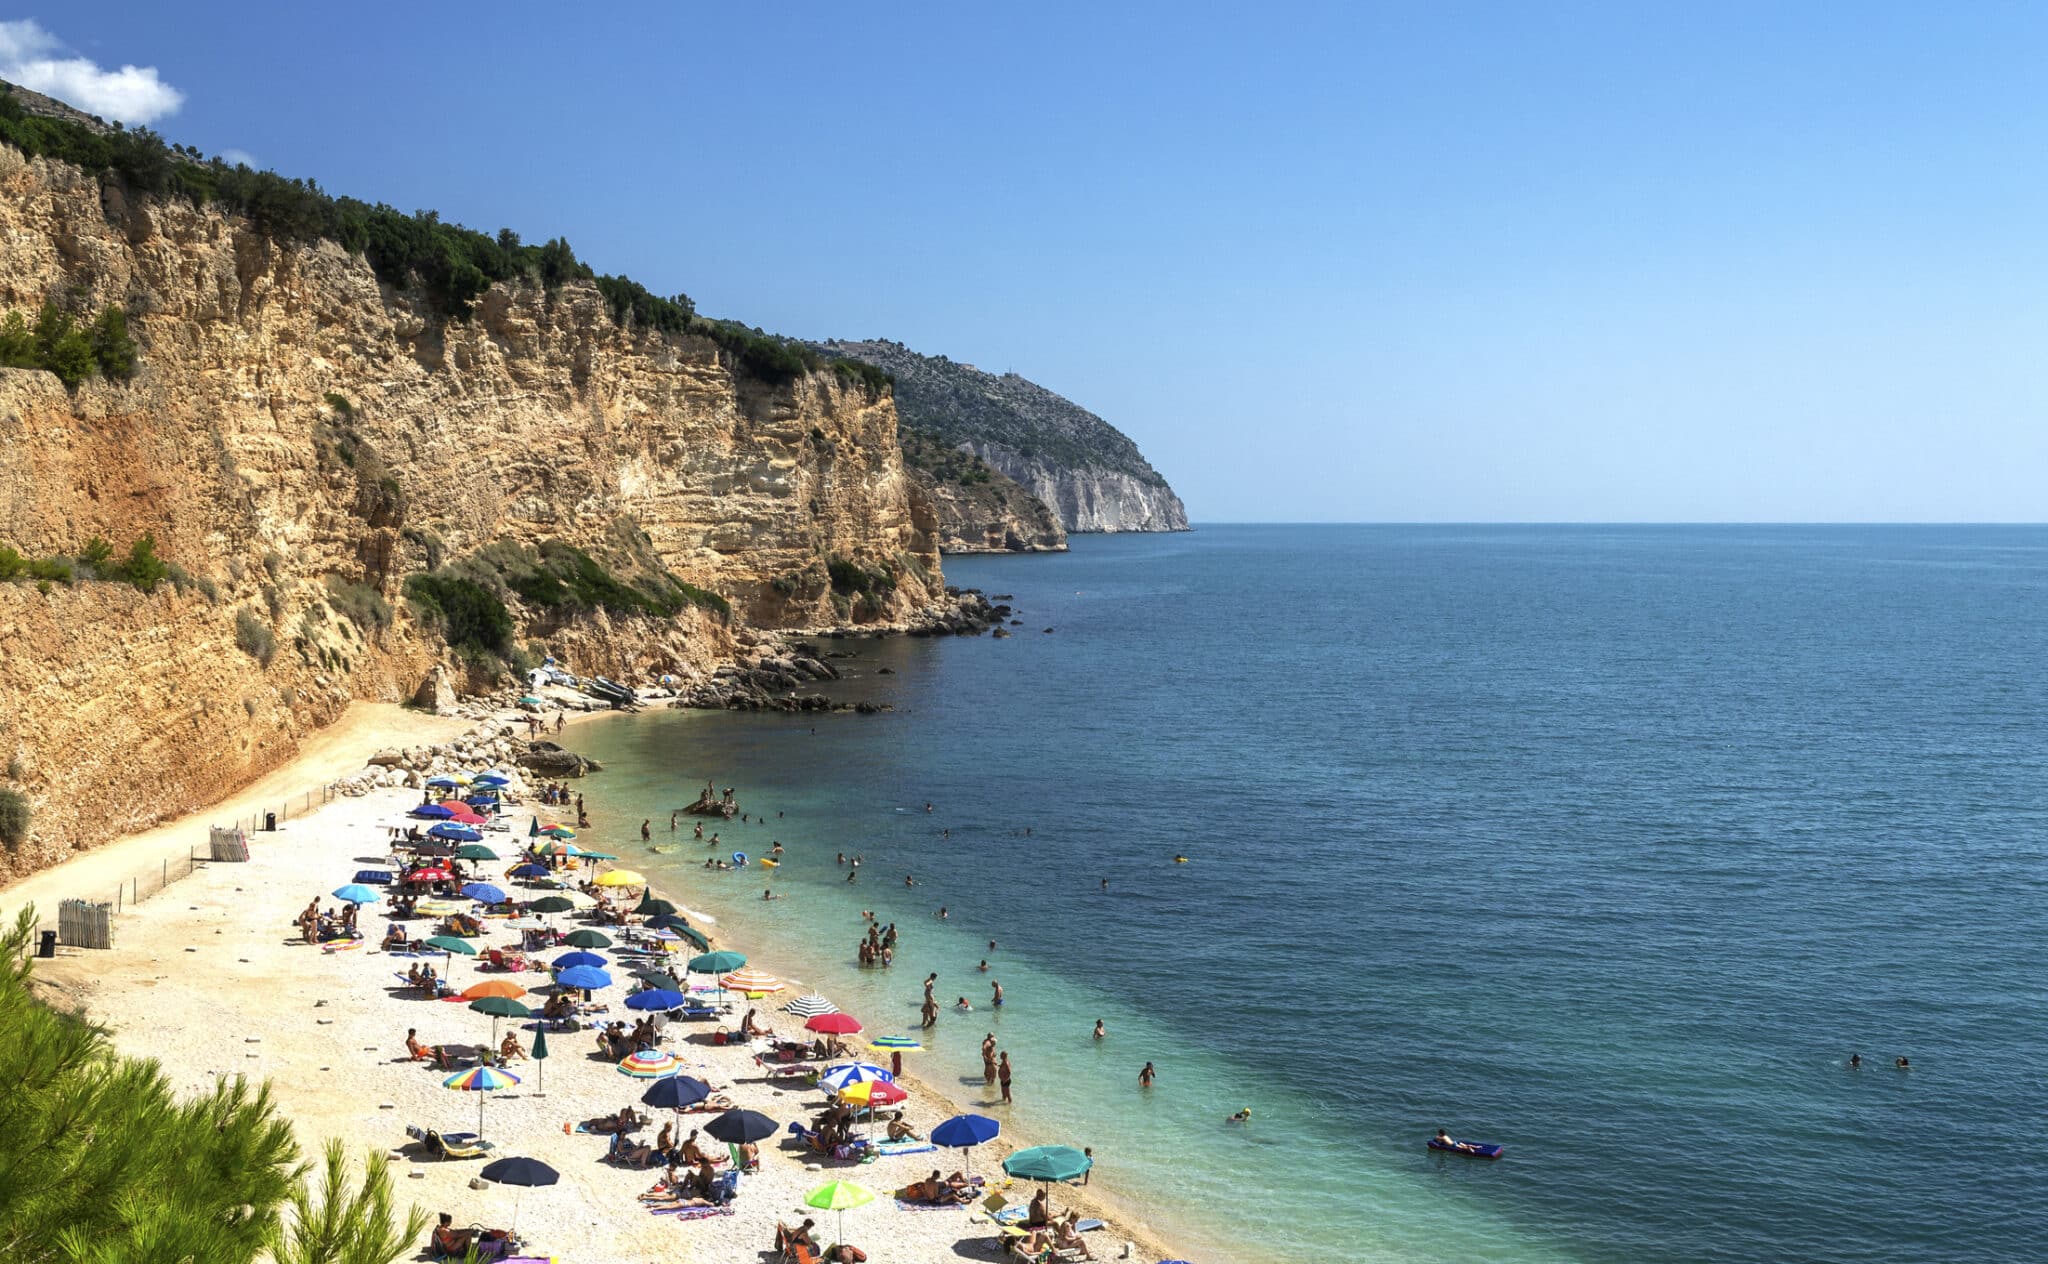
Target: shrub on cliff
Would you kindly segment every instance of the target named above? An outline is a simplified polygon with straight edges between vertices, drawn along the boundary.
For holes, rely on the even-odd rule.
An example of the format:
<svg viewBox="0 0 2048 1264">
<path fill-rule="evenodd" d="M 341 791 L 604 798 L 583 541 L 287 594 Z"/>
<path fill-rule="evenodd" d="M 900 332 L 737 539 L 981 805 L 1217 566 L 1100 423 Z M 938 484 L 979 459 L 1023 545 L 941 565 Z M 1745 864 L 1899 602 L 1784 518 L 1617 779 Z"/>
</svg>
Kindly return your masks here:
<svg viewBox="0 0 2048 1264">
<path fill-rule="evenodd" d="M 445 640 L 454 649 L 472 648 L 503 656 L 511 643 L 512 621 L 502 601 L 486 588 L 472 580 L 448 574 L 414 574 L 405 583 L 405 593 L 423 615 L 440 626 Z"/>
<path fill-rule="evenodd" d="M 344 580 L 337 576 L 329 576 L 326 582 L 330 603 L 338 613 L 350 620 L 359 628 L 368 631 L 380 629 L 389 625 L 391 618 L 390 606 L 376 589 Z"/>
<path fill-rule="evenodd" d="M 18 848 L 27 839 L 32 817 L 32 808 L 26 795 L 12 788 L 0 788 L 0 842 L 10 849 Z"/>
<path fill-rule="evenodd" d="M 110 577 L 120 579 L 147 593 L 153 592 L 159 583 L 170 574 L 170 567 L 156 555 L 153 533 L 146 533 L 133 543 L 127 557 Z"/>
<path fill-rule="evenodd" d="M 83 327 L 72 314 L 45 300 L 32 326 L 21 312 L 10 312 L 0 323 L 0 366 L 49 370 L 71 391 L 96 373 L 119 379 L 133 376 L 137 350 L 127 331 L 125 312 L 118 307 L 108 307 Z"/>
<path fill-rule="evenodd" d="M 235 638 L 237 646 L 267 668 L 275 654 L 275 638 L 268 626 L 251 611 L 245 607 L 238 610 L 235 619 Z"/>
</svg>

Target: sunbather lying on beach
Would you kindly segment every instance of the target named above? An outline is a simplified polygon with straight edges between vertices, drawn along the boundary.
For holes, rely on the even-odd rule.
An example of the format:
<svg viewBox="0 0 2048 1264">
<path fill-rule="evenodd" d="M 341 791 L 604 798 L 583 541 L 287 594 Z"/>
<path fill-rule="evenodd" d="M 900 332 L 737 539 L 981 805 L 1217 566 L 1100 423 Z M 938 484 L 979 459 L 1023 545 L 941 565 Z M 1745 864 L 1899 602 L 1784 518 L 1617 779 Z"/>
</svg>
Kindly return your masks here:
<svg viewBox="0 0 2048 1264">
<path fill-rule="evenodd" d="M 901 1196 L 906 1202 L 920 1202 L 938 1205 L 951 1205 L 965 1203 L 970 1196 L 951 1182 L 942 1178 L 938 1170 L 934 1169 L 926 1180 L 906 1186 Z"/>
<path fill-rule="evenodd" d="M 1005 1236 L 1005 1253 L 1018 1260 L 1035 1262 L 1049 1255 L 1053 1247 L 1050 1231 L 1040 1228 L 1016 1235 Z"/>
</svg>

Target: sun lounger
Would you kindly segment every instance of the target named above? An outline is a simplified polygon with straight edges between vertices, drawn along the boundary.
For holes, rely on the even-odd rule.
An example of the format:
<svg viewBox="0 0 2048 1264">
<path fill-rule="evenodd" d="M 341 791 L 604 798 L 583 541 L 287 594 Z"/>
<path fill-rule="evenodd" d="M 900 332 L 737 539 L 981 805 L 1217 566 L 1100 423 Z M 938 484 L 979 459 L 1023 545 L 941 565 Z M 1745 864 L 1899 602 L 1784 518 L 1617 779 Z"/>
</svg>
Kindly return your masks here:
<svg viewBox="0 0 2048 1264">
<path fill-rule="evenodd" d="M 904 1141 L 876 1143 L 873 1147 L 879 1156 L 890 1157 L 929 1152 L 938 1149 L 935 1145 L 927 1141 L 904 1140 Z"/>
<path fill-rule="evenodd" d="M 444 1160 L 451 1158 L 461 1159 L 482 1157 L 494 1151 L 495 1145 L 470 1133 L 441 1133 L 435 1130 L 408 1125 L 406 1131 L 408 1136 L 422 1145 L 428 1152 Z"/>
</svg>

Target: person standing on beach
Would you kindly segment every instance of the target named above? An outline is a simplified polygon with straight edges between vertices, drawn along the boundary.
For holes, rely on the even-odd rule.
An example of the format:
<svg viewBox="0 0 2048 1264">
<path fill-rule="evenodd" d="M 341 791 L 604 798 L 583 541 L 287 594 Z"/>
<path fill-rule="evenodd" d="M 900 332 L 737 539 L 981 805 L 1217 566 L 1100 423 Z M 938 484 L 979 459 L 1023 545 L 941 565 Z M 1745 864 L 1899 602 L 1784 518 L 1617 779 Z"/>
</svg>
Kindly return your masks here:
<svg viewBox="0 0 2048 1264">
<path fill-rule="evenodd" d="M 643 841 L 647 841 L 651 839 L 651 818 L 644 818 L 640 830 Z"/>
<path fill-rule="evenodd" d="M 1006 1050 L 998 1054 L 998 1077 L 1001 1099 L 1005 1103 L 1012 1103 L 1012 1067 Z"/>
<path fill-rule="evenodd" d="M 1138 1077 L 1139 1087 L 1149 1089 L 1153 1084 L 1156 1073 L 1153 1063 L 1148 1061 L 1141 1070 Z"/>
<path fill-rule="evenodd" d="M 996 1040 L 992 1032 L 986 1035 L 981 1047 L 981 1054 L 983 1063 L 985 1087 L 994 1085 L 997 1077 L 997 1065 L 995 1057 Z"/>
</svg>

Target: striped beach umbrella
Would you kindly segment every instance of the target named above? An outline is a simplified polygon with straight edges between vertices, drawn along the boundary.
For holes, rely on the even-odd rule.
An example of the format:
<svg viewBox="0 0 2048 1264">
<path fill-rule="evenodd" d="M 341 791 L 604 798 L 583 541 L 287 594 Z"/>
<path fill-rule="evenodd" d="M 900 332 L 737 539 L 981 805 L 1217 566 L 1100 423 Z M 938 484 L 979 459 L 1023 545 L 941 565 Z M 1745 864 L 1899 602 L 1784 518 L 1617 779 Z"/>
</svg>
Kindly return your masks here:
<svg viewBox="0 0 2048 1264">
<path fill-rule="evenodd" d="M 837 1095 L 841 1101 L 856 1105 L 875 1106 L 893 1104 L 907 1099 L 907 1092 L 891 1081 L 873 1080 L 850 1084 L 839 1090 Z"/>
<path fill-rule="evenodd" d="M 885 1035 L 874 1039 L 869 1045 L 870 1048 L 881 1052 L 896 1053 L 922 1051 L 924 1047 L 920 1041 L 906 1035 Z"/>
<path fill-rule="evenodd" d="M 851 1085 L 870 1082 L 893 1082 L 895 1076 L 886 1069 L 872 1064 L 854 1063 L 838 1065 L 828 1068 L 818 1081 L 819 1087 L 830 1093 L 838 1093 Z"/>
<path fill-rule="evenodd" d="M 779 978 L 761 971 L 741 969 L 720 977 L 720 987 L 753 995 L 766 995 L 782 991 L 786 986 Z"/>
<path fill-rule="evenodd" d="M 674 1054 L 643 1048 L 623 1059 L 618 1065 L 618 1069 L 622 1074 L 635 1078 L 658 1078 L 675 1074 L 682 1064 L 682 1060 Z"/>
<path fill-rule="evenodd" d="M 479 1140 L 483 1138 L 484 1118 L 484 1094 L 521 1083 L 520 1077 L 491 1066 L 479 1066 L 466 1070 L 457 1072 L 443 1080 L 443 1087 L 451 1090 L 475 1092 L 479 1094 Z"/>
<path fill-rule="evenodd" d="M 782 1007 L 784 1011 L 798 1017 L 808 1019 L 818 1015 L 839 1013 L 838 1007 L 821 995 L 814 992 L 797 998 L 789 1002 Z"/>
</svg>

